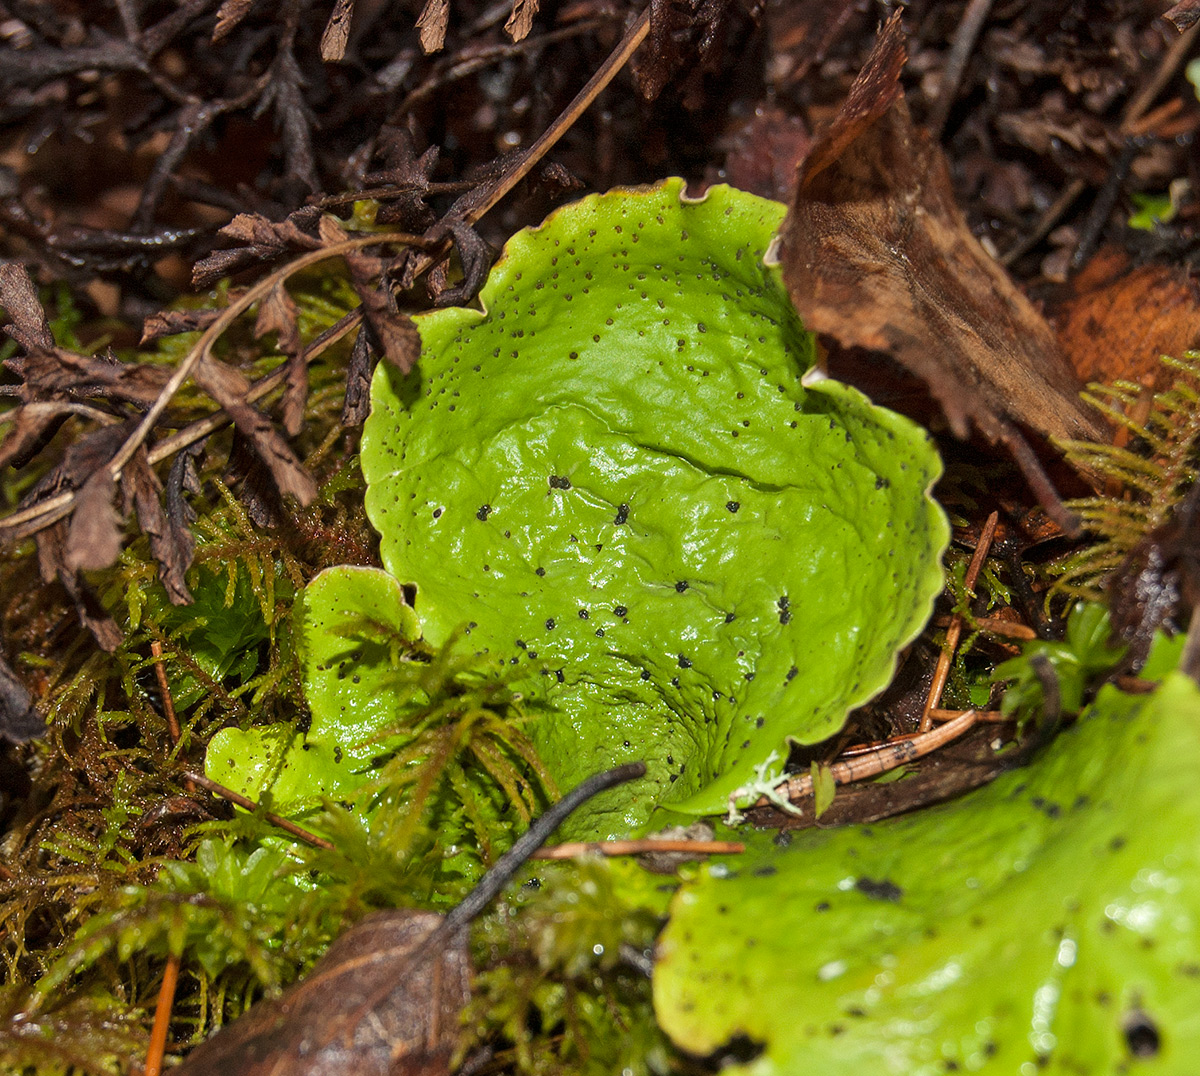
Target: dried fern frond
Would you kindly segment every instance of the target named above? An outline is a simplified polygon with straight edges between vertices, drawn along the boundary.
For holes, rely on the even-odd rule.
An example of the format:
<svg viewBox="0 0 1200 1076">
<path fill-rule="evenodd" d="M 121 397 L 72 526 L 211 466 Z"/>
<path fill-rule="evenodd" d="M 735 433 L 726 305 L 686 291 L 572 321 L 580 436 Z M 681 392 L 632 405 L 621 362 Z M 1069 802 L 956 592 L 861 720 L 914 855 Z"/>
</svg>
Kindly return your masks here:
<svg viewBox="0 0 1200 1076">
<path fill-rule="evenodd" d="M 1064 558 L 1053 567 L 1058 577 L 1052 592 L 1092 600 L 1100 598 L 1108 579 L 1145 535 L 1160 526 L 1200 476 L 1200 351 L 1188 351 L 1182 358 L 1162 357 L 1161 362 L 1178 373 L 1171 387 L 1150 397 L 1144 385 L 1125 381 L 1090 386 L 1082 397 L 1118 427 L 1115 443 L 1064 441 L 1059 444 L 1069 462 L 1101 493 L 1069 502 L 1069 507 L 1079 516 L 1085 532 L 1098 538 L 1093 544 Z"/>
</svg>

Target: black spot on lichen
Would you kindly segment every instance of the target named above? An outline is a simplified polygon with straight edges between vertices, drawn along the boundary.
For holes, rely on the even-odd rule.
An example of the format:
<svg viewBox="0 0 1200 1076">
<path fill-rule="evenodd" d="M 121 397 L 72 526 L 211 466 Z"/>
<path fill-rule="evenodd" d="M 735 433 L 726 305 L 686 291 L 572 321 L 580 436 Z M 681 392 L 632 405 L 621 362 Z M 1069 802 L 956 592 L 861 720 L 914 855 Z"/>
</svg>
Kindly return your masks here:
<svg viewBox="0 0 1200 1076">
<path fill-rule="evenodd" d="M 548 618 L 545 622 L 545 626 L 548 631 L 554 629 L 556 625 L 556 621 L 552 618 Z"/>
<path fill-rule="evenodd" d="M 675 590 L 679 593 L 685 592 L 688 588 L 689 584 L 685 581 L 680 581 L 676 582 L 675 586 Z"/>
<path fill-rule="evenodd" d="M 1147 1058 L 1157 1056 L 1161 1046 L 1161 1037 L 1155 1021 L 1145 1012 L 1136 1008 L 1125 1017 L 1122 1029 L 1129 1052 L 1134 1058 Z"/>
<path fill-rule="evenodd" d="M 796 666 L 792 666 L 789 670 L 785 677 L 785 681 L 789 682 L 797 676 L 799 671 Z"/>
<path fill-rule="evenodd" d="M 651 677 L 650 671 L 643 669 L 640 674 L 640 678 L 644 681 L 649 680 Z"/>
<path fill-rule="evenodd" d="M 613 608 L 613 613 L 615 616 L 624 618 L 628 613 L 628 608 L 622 605 L 618 605 Z"/>
<path fill-rule="evenodd" d="M 886 478 L 882 476 L 877 476 L 875 480 L 875 489 L 880 490 L 890 488 L 890 481 Z"/>
<path fill-rule="evenodd" d="M 726 505 L 727 510 L 732 513 L 736 513 L 740 507 L 740 502 L 733 500 L 729 500 Z"/>
<path fill-rule="evenodd" d="M 622 525 L 627 522 L 629 514 L 629 506 L 623 503 L 619 505 L 613 524 Z"/>
<path fill-rule="evenodd" d="M 789 598 L 785 595 L 779 598 L 777 602 L 779 623 L 782 625 L 787 625 L 791 618 Z"/>
<path fill-rule="evenodd" d="M 551 475 L 549 478 L 549 486 L 556 489 L 567 490 L 571 488 L 571 483 L 568 477 L 563 476 Z"/>
<path fill-rule="evenodd" d="M 485 504 L 479 508 L 476 514 L 476 518 L 481 521 L 486 521 L 492 510 L 491 505 Z"/>
<path fill-rule="evenodd" d="M 555 675 L 558 683 L 565 683 L 564 669 L 560 669 L 555 671 Z"/>
<path fill-rule="evenodd" d="M 539 567 L 535 569 L 535 574 L 540 577 L 544 577 L 546 573 L 544 567 Z"/>
<path fill-rule="evenodd" d="M 692 667 L 692 661 L 682 654 L 678 654 L 678 663 L 680 668 L 686 669 Z"/>
<path fill-rule="evenodd" d="M 580 608 L 578 612 L 579 618 L 584 620 L 589 619 L 589 611 L 585 608 Z"/>
<path fill-rule="evenodd" d="M 858 879 L 855 884 L 855 889 L 872 899 L 897 903 L 901 900 L 903 893 L 902 889 L 888 879 L 876 880 L 864 877 Z"/>
</svg>

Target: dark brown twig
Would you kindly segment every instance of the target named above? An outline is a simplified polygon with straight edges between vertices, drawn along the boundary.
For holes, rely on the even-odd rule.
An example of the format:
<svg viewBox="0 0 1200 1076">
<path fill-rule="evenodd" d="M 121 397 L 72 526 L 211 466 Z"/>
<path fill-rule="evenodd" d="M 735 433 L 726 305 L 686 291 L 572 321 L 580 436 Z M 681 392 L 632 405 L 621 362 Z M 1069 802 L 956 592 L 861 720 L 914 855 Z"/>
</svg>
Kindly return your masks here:
<svg viewBox="0 0 1200 1076">
<path fill-rule="evenodd" d="M 938 89 L 938 97 L 929 116 L 928 127 L 935 141 L 940 139 L 959 89 L 969 59 L 984 23 L 990 12 L 994 0 L 970 0 L 954 36 Z"/>
<path fill-rule="evenodd" d="M 961 613 L 955 612 L 947 631 L 945 644 L 940 654 L 918 729 L 922 733 L 928 732 L 933 726 L 932 711 L 937 707 L 949 675 L 951 664 L 961 636 L 963 621 Z M 964 579 L 965 588 L 972 592 L 988 553 L 998 524 L 998 513 L 993 511 L 986 520 Z"/>
<path fill-rule="evenodd" d="M 294 822 L 270 811 L 260 811 L 259 805 L 252 800 L 233 790 L 198 773 L 189 771 L 184 775 L 187 780 L 219 797 L 253 813 L 258 813 L 269 822 L 308 844 L 327 850 L 332 850 L 336 847 L 328 840 L 315 834 Z"/>
</svg>

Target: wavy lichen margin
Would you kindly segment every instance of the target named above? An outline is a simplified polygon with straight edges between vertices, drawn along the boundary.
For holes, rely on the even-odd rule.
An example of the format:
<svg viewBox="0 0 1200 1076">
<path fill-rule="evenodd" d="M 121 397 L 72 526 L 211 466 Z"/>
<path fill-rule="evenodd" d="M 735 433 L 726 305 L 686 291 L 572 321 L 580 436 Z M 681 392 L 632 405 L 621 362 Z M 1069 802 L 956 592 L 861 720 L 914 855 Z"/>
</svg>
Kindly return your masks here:
<svg viewBox="0 0 1200 1076">
<path fill-rule="evenodd" d="M 785 207 L 723 186 L 688 200 L 682 179 L 589 197 L 512 238 L 483 288 L 478 307 L 440 310 L 419 318 L 423 357 L 409 376 L 381 365 L 362 445 L 368 513 L 381 534 L 384 565 L 397 579 L 416 584 L 416 612 L 426 639 L 436 647 L 461 627 L 481 654 L 526 671 L 522 690 L 557 710 L 532 733 L 544 759 L 564 788 L 636 748 L 652 767 L 640 787 L 598 802 L 574 827 L 602 835 L 642 824 L 656 803 L 693 814 L 715 812 L 787 739 L 814 743 L 839 729 L 848 711 L 887 685 L 897 651 L 921 630 L 941 585 L 940 558 L 949 534 L 943 514 L 927 495 L 941 467 L 926 432 L 840 383 L 806 377 L 814 360 L 813 340 L 800 323 L 776 271 L 762 262 Z"/>
</svg>

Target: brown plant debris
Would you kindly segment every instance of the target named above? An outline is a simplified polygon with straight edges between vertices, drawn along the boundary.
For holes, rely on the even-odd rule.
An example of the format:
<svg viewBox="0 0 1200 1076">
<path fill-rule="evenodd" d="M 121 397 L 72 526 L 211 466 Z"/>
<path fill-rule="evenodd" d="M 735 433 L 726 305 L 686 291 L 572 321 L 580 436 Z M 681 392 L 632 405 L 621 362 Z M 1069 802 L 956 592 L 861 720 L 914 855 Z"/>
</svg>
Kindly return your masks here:
<svg viewBox="0 0 1200 1076">
<path fill-rule="evenodd" d="M 263 1003 L 195 1049 L 176 1071 L 180 1076 L 419 1076 L 446 1074 L 457 1037 L 459 1014 L 469 998 L 467 927 L 570 813 L 594 794 L 645 774 L 643 763 L 628 763 L 587 779 L 540 816 L 447 916 L 404 909 L 379 912 L 365 918 L 340 937 L 306 977 L 277 998 Z"/>
<path fill-rule="evenodd" d="M 1077 387 L 1047 324 L 973 236 L 954 200 L 947 167 L 939 149 L 911 122 L 898 80 L 906 57 L 899 11 L 887 22 L 835 121 L 820 135 L 800 168 L 796 195 L 783 231 L 781 260 L 788 289 L 807 325 L 846 344 L 886 352 L 926 382 L 958 437 L 966 437 L 972 424 L 992 442 L 1002 443 L 1013 453 L 1042 504 L 1068 530 L 1073 524 L 1018 428 L 1023 425 L 1058 438 L 1098 436 L 1100 427 L 1077 400 Z"/>
<path fill-rule="evenodd" d="M 1191 274 L 1182 266 L 1153 263 L 1132 266 L 1128 257 L 1116 248 L 1103 248 L 1053 303 L 1051 315 L 1061 344 L 1079 378 L 1085 382 L 1134 381 L 1156 390 L 1164 388 L 1173 371 L 1159 360 L 1162 354 L 1178 356 L 1200 344 L 1200 289 Z"/>
</svg>

